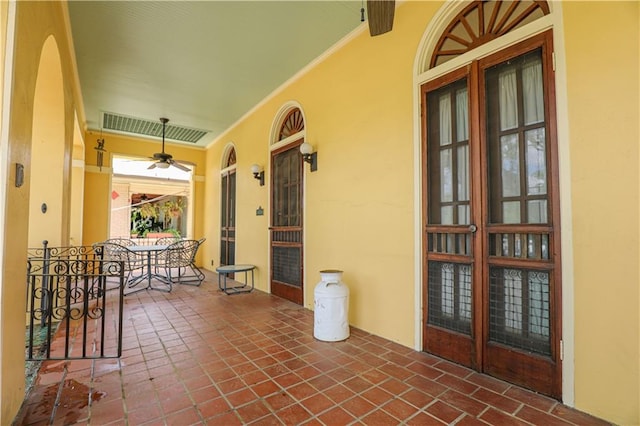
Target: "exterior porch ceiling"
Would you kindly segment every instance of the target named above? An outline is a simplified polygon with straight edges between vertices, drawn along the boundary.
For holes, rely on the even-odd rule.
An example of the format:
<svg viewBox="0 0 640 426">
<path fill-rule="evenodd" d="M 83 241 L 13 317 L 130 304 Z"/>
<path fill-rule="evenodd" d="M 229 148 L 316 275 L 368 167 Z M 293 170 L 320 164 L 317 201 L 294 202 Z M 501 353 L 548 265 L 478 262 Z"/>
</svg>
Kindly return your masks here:
<svg viewBox="0 0 640 426">
<path fill-rule="evenodd" d="M 188 134 L 188 140 L 168 135 L 167 140 L 202 147 L 210 143 L 262 100 L 328 49 L 360 26 L 361 1 L 72 1 L 68 3 L 73 40 L 88 130 L 137 134 L 157 139 L 161 138 L 159 117 L 170 118 L 169 126 L 176 126 L 175 135 Z"/>
</svg>

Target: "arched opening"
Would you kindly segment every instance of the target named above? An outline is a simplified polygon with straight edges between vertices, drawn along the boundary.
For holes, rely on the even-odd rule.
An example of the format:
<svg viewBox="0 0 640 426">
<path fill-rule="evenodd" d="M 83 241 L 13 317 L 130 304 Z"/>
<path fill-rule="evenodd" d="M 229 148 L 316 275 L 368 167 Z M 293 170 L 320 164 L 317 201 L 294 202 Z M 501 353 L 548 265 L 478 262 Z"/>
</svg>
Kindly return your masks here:
<svg viewBox="0 0 640 426">
<path fill-rule="evenodd" d="M 271 166 L 270 235 L 270 257 L 271 277 L 270 284 L 272 293 L 299 304 L 304 302 L 303 240 L 304 208 L 303 204 L 304 194 L 304 180 L 302 156 L 299 147 L 304 142 L 305 120 L 301 109 L 294 105 L 287 105 L 279 114 L 272 132 L 271 147 Z"/>
<path fill-rule="evenodd" d="M 28 242 L 30 247 L 37 247 L 46 239 L 50 246 L 58 246 L 67 245 L 69 237 L 65 231 L 69 228 L 62 223 L 65 218 L 64 174 L 66 170 L 65 159 L 65 120 L 63 79 L 61 63 L 58 48 L 54 37 L 50 36 L 45 42 L 42 49 L 36 82 L 33 109 L 32 138 L 30 167 L 27 168 L 30 182 L 29 211 L 29 231 Z"/>
</svg>

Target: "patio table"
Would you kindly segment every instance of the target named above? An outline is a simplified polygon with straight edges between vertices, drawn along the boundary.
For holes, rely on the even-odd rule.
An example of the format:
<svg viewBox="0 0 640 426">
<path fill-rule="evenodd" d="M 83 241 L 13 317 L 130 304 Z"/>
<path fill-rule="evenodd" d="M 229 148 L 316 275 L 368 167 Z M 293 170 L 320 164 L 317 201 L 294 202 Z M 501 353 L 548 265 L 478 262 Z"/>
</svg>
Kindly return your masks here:
<svg viewBox="0 0 640 426">
<path fill-rule="evenodd" d="M 254 271 L 256 267 L 255 265 L 247 264 L 240 264 L 238 265 L 228 265 L 217 267 L 216 271 L 218 274 L 218 283 L 219 289 L 228 295 L 234 294 L 251 292 L 254 288 Z M 245 276 L 244 284 L 240 283 L 241 285 L 228 286 L 227 281 L 229 274 L 244 272 Z M 251 286 L 248 285 L 248 272 L 251 272 Z"/>
<path fill-rule="evenodd" d="M 132 288 L 137 286 L 138 284 L 146 279 L 147 286 L 136 289 L 136 292 L 141 290 L 150 289 L 168 292 L 171 292 L 171 287 L 165 288 L 160 288 L 152 286 L 152 279 L 155 278 L 160 280 L 165 284 L 165 277 L 155 274 L 153 270 L 152 255 L 153 253 L 157 253 L 166 249 L 169 245 L 140 245 L 128 247 L 129 250 L 136 253 L 142 254 L 146 253 L 146 274 L 143 266 L 143 274 L 135 279 L 128 283 L 128 287 Z M 133 293 L 131 292 L 127 294 Z"/>
</svg>

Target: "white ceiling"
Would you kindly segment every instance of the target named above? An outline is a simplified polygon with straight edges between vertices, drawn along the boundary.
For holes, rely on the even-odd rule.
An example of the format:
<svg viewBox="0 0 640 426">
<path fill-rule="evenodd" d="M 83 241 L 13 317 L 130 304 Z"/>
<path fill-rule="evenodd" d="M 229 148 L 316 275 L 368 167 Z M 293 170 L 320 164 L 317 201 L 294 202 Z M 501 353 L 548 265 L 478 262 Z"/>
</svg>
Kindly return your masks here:
<svg viewBox="0 0 640 426">
<path fill-rule="evenodd" d="M 171 124 L 209 132 L 191 146 L 206 146 L 268 95 L 329 48 L 361 25 L 360 16 L 361 1 L 238 1 L 72 1 L 68 3 L 81 87 L 88 129 L 100 130 L 104 112 L 159 122 L 159 117 L 168 117 Z"/>
</svg>

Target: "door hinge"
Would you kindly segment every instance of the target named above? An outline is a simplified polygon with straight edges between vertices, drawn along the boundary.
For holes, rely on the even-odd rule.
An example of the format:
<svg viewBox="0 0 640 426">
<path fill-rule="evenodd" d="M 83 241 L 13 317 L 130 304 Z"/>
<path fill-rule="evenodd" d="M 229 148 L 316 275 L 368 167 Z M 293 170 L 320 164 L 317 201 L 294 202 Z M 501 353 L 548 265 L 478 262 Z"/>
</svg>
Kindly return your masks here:
<svg viewBox="0 0 640 426">
<path fill-rule="evenodd" d="M 563 340 L 560 340 L 560 360 L 563 361 L 564 359 L 564 345 Z"/>
<path fill-rule="evenodd" d="M 555 73 L 556 70 L 556 56 L 555 52 L 556 51 L 552 52 L 552 68 Z"/>
</svg>

